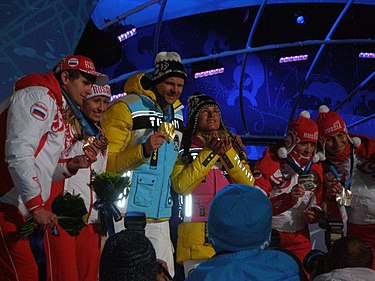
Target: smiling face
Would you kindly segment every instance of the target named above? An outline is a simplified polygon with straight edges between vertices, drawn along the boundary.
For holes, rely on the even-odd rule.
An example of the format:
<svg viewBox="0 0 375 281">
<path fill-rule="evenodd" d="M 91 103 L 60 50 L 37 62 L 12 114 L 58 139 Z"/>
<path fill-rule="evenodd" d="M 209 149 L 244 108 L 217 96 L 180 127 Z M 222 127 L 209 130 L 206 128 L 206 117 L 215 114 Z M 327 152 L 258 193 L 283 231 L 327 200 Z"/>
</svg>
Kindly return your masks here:
<svg viewBox="0 0 375 281">
<path fill-rule="evenodd" d="M 298 144 L 297 143 L 293 150 L 301 155 L 306 158 L 308 158 L 312 157 L 316 148 L 316 144 L 312 142 L 303 142 Z"/>
<path fill-rule="evenodd" d="M 93 83 L 95 79 L 91 80 L 86 77 L 85 77 L 80 74 L 76 77 L 72 75 L 70 75 L 68 71 L 63 71 L 61 74 L 61 86 L 69 95 L 78 106 L 82 106 L 83 103 L 87 96 L 91 94 L 91 91 Z"/>
<path fill-rule="evenodd" d="M 159 105 L 163 108 L 167 105 L 173 105 L 179 98 L 182 92 L 184 84 L 184 79 L 177 77 L 170 77 L 165 80 L 155 85 L 155 87 L 160 96 L 158 99 L 159 103 Z"/>
<path fill-rule="evenodd" d="M 327 153 L 328 153 L 332 155 L 338 155 L 344 151 L 348 144 L 348 138 L 346 134 L 342 132 L 340 132 L 331 136 L 326 139 L 326 146 L 325 146 Z"/>
<path fill-rule="evenodd" d="M 201 132 L 210 132 L 218 130 L 220 127 L 221 122 L 219 121 L 221 120 L 220 111 L 216 106 L 210 106 L 203 108 L 200 112 L 198 118 L 198 125 L 197 130 Z"/>
<path fill-rule="evenodd" d="M 81 109 L 87 118 L 94 123 L 99 122 L 102 115 L 106 110 L 109 102 L 109 98 L 105 96 L 95 96 L 95 97 L 88 99 L 84 101 Z"/>
</svg>

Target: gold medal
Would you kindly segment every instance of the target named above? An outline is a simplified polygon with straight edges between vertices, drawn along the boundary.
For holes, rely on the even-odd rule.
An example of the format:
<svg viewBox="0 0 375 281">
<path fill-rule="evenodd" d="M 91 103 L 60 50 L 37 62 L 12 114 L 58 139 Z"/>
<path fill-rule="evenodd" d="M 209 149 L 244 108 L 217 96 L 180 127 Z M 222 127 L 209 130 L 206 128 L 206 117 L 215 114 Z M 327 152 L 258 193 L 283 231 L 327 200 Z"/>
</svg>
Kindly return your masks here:
<svg viewBox="0 0 375 281">
<path fill-rule="evenodd" d="M 168 122 L 162 122 L 158 129 L 158 132 L 160 132 L 164 133 L 165 136 L 168 141 L 174 140 L 175 134 L 175 128 L 173 124 Z"/>
<path fill-rule="evenodd" d="M 344 206 L 350 206 L 352 198 L 352 192 L 349 190 L 345 188 L 343 188 L 343 190 L 341 194 L 337 194 L 336 197 L 336 201 L 339 205 Z"/>
</svg>

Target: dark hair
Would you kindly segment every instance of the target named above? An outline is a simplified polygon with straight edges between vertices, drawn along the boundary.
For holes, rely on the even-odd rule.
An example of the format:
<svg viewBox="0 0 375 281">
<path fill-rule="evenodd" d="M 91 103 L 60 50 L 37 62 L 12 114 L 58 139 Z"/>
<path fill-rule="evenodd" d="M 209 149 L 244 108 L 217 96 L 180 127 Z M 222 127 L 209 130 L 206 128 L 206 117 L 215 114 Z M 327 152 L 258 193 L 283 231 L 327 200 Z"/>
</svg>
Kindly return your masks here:
<svg viewBox="0 0 375 281">
<path fill-rule="evenodd" d="M 102 252 L 100 262 L 99 281 L 155 281 L 158 273 L 158 268 L 155 251 L 150 241 L 144 234 L 134 231 L 124 230 L 111 236 L 107 239 Z"/>
<path fill-rule="evenodd" d="M 94 84 L 96 81 L 96 77 L 87 73 L 77 70 L 64 70 L 68 72 L 69 76 L 70 79 L 75 80 L 82 76 L 86 79 L 92 84 Z M 61 83 L 61 72 L 57 72 L 59 73 L 54 73 L 55 76 L 57 80 Z"/>
<path fill-rule="evenodd" d="M 373 256 L 371 248 L 362 240 L 360 238 L 352 236 L 344 237 L 340 239 L 335 241 L 332 245 L 327 255 L 327 269 L 330 271 L 336 269 L 344 268 L 349 267 L 360 267 L 371 268 L 372 266 Z"/>
</svg>

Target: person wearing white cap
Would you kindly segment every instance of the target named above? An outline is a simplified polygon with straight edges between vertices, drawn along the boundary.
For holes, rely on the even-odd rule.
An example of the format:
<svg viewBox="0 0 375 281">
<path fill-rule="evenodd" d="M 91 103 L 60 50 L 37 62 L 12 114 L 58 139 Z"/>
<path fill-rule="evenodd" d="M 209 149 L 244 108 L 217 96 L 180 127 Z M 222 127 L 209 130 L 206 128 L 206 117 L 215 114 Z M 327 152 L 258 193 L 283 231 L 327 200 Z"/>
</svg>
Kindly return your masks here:
<svg viewBox="0 0 375 281">
<path fill-rule="evenodd" d="M 128 172 L 132 174 L 131 186 L 126 207 L 122 208 L 122 213 L 133 211 L 146 213 L 148 221 L 145 231 L 146 235 L 152 242 L 156 252 L 157 258 L 167 262 L 170 275 L 174 275 L 173 247 L 170 237 L 169 221 L 173 204 L 170 190 L 171 184 L 169 178 L 178 153 L 182 137 L 183 122 L 182 105 L 179 99 L 182 92 L 186 77 L 186 71 L 177 52 L 160 52 L 155 59 L 155 70 L 150 78 L 143 73 L 135 75 L 129 78 L 124 88 L 128 95 L 114 102 L 103 116 L 102 124 L 109 143 L 109 149 L 107 169 L 110 172 L 123 173 Z"/>
<path fill-rule="evenodd" d="M 63 118 L 64 111 L 72 106 L 81 106 L 84 100 L 91 92 L 93 83 L 105 84 L 108 80 L 107 76 L 97 72 L 92 61 L 88 58 L 81 56 L 68 56 L 59 62 L 52 72 L 43 74 L 37 73 L 28 75 L 16 81 L 13 95 L 8 99 L 4 101 L 1 114 L 0 151 L 0 168 L 2 179 L 0 190 L 0 280 L 38 280 L 38 269 L 28 240 L 23 240 L 17 236 L 17 227 L 30 217 L 43 229 L 50 229 L 57 226 L 57 216 L 45 208 L 45 203 L 50 195 L 52 181 L 62 180 L 76 173 L 79 168 L 86 168 L 96 160 L 96 156 L 91 150 L 71 158 L 60 161 L 61 152 L 70 145 L 65 128 L 65 122 Z"/>
<path fill-rule="evenodd" d="M 97 281 L 101 244 L 101 228 L 98 211 L 92 207 L 96 199 L 96 195 L 88 185 L 92 180 L 94 172 L 98 174 L 105 172 L 107 160 L 107 141 L 100 127 L 100 120 L 102 115 L 106 110 L 111 97 L 111 90 L 109 85 L 100 86 L 98 85 L 93 85 L 90 96 L 88 95 L 81 106 L 81 110 L 87 121 L 96 126 L 101 133 L 100 139 L 100 149 L 94 147 L 97 160 L 87 168 L 79 170 L 76 174 L 62 182 L 53 183 L 51 196 L 46 205 L 48 209 L 55 198 L 60 194 L 66 191 L 72 194 L 79 194 L 84 201 L 88 213 L 87 224 L 80 232 L 78 236 L 70 236 L 59 224 L 57 228 L 60 236 L 55 236 L 51 235 L 45 238 L 49 241 L 45 244 L 47 260 L 47 280 L 64 281 L 62 280 L 79 281 Z M 69 109 L 65 114 L 65 118 L 69 123 L 71 134 L 74 138 L 73 144 L 62 153 L 62 158 L 69 158 L 83 153 L 84 149 L 89 142 L 89 136 L 85 134 L 83 129 L 72 112 Z M 70 249 L 68 252 L 64 249 Z"/>
<path fill-rule="evenodd" d="M 324 181 L 327 191 L 326 202 L 329 215 L 347 220 L 347 236 L 355 236 L 361 238 L 372 250 L 375 257 L 375 154 L 375 143 L 374 139 L 361 135 L 357 135 L 349 134 L 345 123 L 341 116 L 337 113 L 329 110 L 327 106 L 323 105 L 319 107 L 319 114 L 316 121 L 319 128 L 319 141 L 322 149 L 319 153 L 324 163 Z M 375 258 L 371 267 L 375 270 Z"/>
<path fill-rule="evenodd" d="M 316 147 L 318 140 L 318 128 L 316 123 L 310 119 L 310 115 L 308 111 L 302 111 L 299 117 L 294 120 L 289 124 L 287 136 L 282 147 L 278 144 L 272 145 L 264 152 L 263 157 L 256 162 L 254 170 L 255 181 L 255 185 L 263 189 L 268 194 L 273 207 L 273 215 L 272 226 L 280 236 L 280 247 L 294 253 L 302 263 L 305 256 L 312 248 L 308 224 L 317 222 L 323 213 L 320 207 L 323 201 L 323 186 L 322 167 L 319 158 L 316 154 Z"/>
</svg>

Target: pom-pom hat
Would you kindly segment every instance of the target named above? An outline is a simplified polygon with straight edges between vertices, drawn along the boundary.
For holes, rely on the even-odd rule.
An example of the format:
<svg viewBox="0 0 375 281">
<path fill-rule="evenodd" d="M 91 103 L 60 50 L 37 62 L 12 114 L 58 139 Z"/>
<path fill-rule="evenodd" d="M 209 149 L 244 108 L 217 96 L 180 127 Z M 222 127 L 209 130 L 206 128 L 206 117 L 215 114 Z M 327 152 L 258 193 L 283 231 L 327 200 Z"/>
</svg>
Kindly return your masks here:
<svg viewBox="0 0 375 281">
<path fill-rule="evenodd" d="M 107 84 L 109 79 L 107 75 L 97 72 L 95 69 L 94 62 L 93 64 L 92 60 L 84 56 L 78 55 L 73 55 L 67 57 L 63 59 L 53 68 L 53 73 L 57 73 L 68 70 L 78 70 L 93 76 L 97 78 L 95 84 L 103 86 Z"/>
<path fill-rule="evenodd" d="M 343 133 L 347 135 L 349 142 L 353 144 L 356 148 L 361 144 L 361 140 L 356 137 L 352 138 L 348 135 L 348 131 L 345 123 L 340 115 L 334 111 L 330 111 L 326 105 L 321 105 L 319 108 L 319 113 L 317 117 L 316 122 L 318 124 L 319 134 L 319 141 L 323 151 L 318 153 L 321 160 L 325 160 L 325 150 L 326 142 L 328 138 L 339 133 Z"/>
<path fill-rule="evenodd" d="M 278 150 L 278 156 L 283 159 L 287 157 L 287 156 L 294 148 L 298 143 L 308 142 L 317 143 L 318 141 L 318 127 L 316 123 L 310 117 L 310 113 L 307 111 L 302 111 L 297 119 L 293 120 L 289 125 L 287 135 L 285 139 L 285 147 L 283 147 Z M 314 162 L 317 162 L 319 160 L 314 154 Z"/>
<path fill-rule="evenodd" d="M 152 76 L 152 83 L 155 85 L 171 77 L 177 77 L 181 78 L 185 81 L 187 76 L 185 68 L 181 62 L 181 59 L 179 54 L 175 52 L 167 52 L 163 51 L 158 53 L 155 59 L 155 69 Z"/>
<path fill-rule="evenodd" d="M 270 201 L 263 191 L 259 188 L 243 184 L 230 184 L 218 192 L 215 196 L 210 206 L 208 221 L 208 233 L 209 239 L 216 252 L 223 250 L 235 251 L 254 248 L 263 249 L 268 247 L 271 236 L 272 212 L 272 207 Z"/>
</svg>

